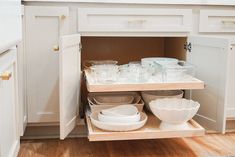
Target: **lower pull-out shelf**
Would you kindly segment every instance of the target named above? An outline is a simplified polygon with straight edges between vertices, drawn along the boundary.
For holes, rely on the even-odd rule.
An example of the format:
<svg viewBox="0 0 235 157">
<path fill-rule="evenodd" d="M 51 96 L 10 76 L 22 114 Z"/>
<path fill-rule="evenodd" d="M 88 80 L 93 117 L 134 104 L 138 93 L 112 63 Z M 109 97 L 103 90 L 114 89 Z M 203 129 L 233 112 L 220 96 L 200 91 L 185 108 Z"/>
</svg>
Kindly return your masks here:
<svg viewBox="0 0 235 157">
<path fill-rule="evenodd" d="M 154 139 L 165 138 L 186 137 L 203 136 L 205 133 L 205 129 L 192 119 L 192 120 L 188 121 L 190 128 L 186 130 L 159 130 L 160 120 L 153 115 L 152 114 L 148 114 L 148 120 L 144 127 L 138 130 L 125 132 L 114 132 L 104 131 L 96 127 L 92 124 L 90 119 L 88 115 L 86 115 L 86 119 L 88 130 L 88 135 L 89 141 L 105 141 L 124 140 L 128 140 L 147 139 Z"/>
</svg>

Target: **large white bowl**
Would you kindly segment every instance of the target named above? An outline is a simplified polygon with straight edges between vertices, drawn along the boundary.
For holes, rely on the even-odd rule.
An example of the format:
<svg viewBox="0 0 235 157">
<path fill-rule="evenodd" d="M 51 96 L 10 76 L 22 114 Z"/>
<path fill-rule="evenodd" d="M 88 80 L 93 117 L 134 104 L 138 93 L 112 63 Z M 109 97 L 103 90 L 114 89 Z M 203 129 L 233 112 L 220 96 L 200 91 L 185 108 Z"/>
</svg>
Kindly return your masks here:
<svg viewBox="0 0 235 157">
<path fill-rule="evenodd" d="M 139 111 L 136 115 L 128 116 L 120 116 L 106 115 L 102 114 L 102 113 L 101 111 L 98 115 L 98 117 L 99 121 L 113 123 L 126 123 L 139 122 L 140 120 L 140 115 Z"/>
<path fill-rule="evenodd" d="M 110 131 L 129 131 L 136 130 L 144 126 L 147 121 L 147 115 L 145 113 L 141 112 L 140 114 L 141 118 L 139 122 L 127 123 L 115 123 L 103 122 L 99 121 L 98 116 L 99 112 L 93 112 L 90 116 L 91 121 L 93 125 L 100 129 Z"/>
<path fill-rule="evenodd" d="M 192 118 L 197 112 L 200 106 L 201 105 L 197 102 L 192 100 L 173 98 L 167 98 L 163 99 L 160 99 L 153 101 L 150 102 L 150 108 L 154 115 L 159 118 L 162 122 L 160 125 L 160 128 L 163 129 L 186 129 L 189 127 L 188 126 L 186 122 Z"/>
<path fill-rule="evenodd" d="M 167 90 L 163 91 L 159 90 L 161 91 L 145 91 L 141 92 L 142 97 L 148 110 L 150 110 L 149 103 L 154 100 L 166 98 L 182 98 L 184 93 L 182 90 Z"/>
</svg>

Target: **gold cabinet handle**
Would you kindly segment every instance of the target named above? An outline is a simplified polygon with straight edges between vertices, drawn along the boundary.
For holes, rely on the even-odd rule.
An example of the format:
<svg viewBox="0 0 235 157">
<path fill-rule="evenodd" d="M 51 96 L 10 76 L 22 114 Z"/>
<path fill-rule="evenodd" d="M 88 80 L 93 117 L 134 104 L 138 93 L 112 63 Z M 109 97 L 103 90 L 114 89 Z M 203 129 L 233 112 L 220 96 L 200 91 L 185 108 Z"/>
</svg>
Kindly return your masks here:
<svg viewBox="0 0 235 157">
<path fill-rule="evenodd" d="M 138 24 L 142 24 L 146 22 L 147 22 L 147 20 L 143 20 L 141 19 L 139 20 L 131 20 L 127 21 L 129 25 L 130 24 L 136 24 L 137 25 Z"/>
<path fill-rule="evenodd" d="M 54 51 L 59 51 L 59 46 L 58 45 L 54 45 L 53 48 Z"/>
<path fill-rule="evenodd" d="M 7 72 L 5 72 L 1 74 L 0 77 L 2 80 L 9 80 L 11 78 L 12 74 L 13 73 Z"/>
<path fill-rule="evenodd" d="M 222 20 L 221 22 L 225 25 L 235 26 L 235 20 Z"/>
<path fill-rule="evenodd" d="M 60 18 L 62 20 L 63 20 L 67 17 L 65 15 L 61 15 Z"/>
</svg>

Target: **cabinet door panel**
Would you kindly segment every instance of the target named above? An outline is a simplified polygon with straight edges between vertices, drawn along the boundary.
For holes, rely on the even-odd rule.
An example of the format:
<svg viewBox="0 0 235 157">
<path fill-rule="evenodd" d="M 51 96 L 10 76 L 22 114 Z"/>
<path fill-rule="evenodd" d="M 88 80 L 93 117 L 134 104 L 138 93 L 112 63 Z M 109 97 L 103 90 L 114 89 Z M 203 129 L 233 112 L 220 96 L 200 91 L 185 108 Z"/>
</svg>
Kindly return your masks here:
<svg viewBox="0 0 235 157">
<path fill-rule="evenodd" d="M 63 139 L 69 134 L 76 125 L 76 120 L 78 112 L 79 114 L 78 108 L 79 110 L 80 95 L 81 64 L 81 60 L 79 44 L 80 44 L 80 35 L 75 34 L 77 35 L 62 36 L 60 42 L 60 138 Z"/>
<path fill-rule="evenodd" d="M 219 131 L 224 133 L 225 127 L 225 109 L 227 101 L 226 94 L 228 89 L 227 84 L 228 59 L 229 51 L 229 40 L 221 38 L 209 37 L 192 36 L 187 39 L 192 45 L 192 51 L 187 53 L 187 61 L 192 64 L 196 65 L 196 77 L 204 81 L 206 86 L 204 90 L 193 90 L 191 94 L 192 99 L 198 101 L 201 105 L 198 113 L 195 117 L 196 120 L 207 129 Z"/>
<path fill-rule="evenodd" d="M 26 69 L 27 81 L 26 85 L 27 91 L 28 121 L 29 123 L 52 122 L 59 122 L 59 55 L 53 51 L 54 45 L 59 45 L 59 36 L 68 34 L 68 16 L 69 12 L 67 7 L 55 7 L 25 6 L 26 28 Z"/>
<path fill-rule="evenodd" d="M 7 77 L 4 79 L 0 78 L 0 146 L 1 154 L 0 156 L 5 157 L 16 157 L 19 150 L 19 136 L 18 115 L 19 111 L 18 104 L 17 80 L 16 57 L 16 51 L 17 50 L 13 49 L 8 51 L 2 56 L 1 54 L 0 61 L 0 76 L 3 76 L 5 72 L 5 74 L 10 74 L 8 78 Z"/>
<path fill-rule="evenodd" d="M 235 69 L 234 71 L 235 63 L 235 39 L 233 39 L 231 45 L 232 43 L 232 45 L 231 49 L 232 47 L 231 54 L 229 59 L 230 61 L 230 63 L 229 68 L 230 66 L 229 73 L 229 85 L 228 100 L 228 104 L 226 112 L 226 116 L 230 118 L 234 118 L 235 116 Z"/>
</svg>

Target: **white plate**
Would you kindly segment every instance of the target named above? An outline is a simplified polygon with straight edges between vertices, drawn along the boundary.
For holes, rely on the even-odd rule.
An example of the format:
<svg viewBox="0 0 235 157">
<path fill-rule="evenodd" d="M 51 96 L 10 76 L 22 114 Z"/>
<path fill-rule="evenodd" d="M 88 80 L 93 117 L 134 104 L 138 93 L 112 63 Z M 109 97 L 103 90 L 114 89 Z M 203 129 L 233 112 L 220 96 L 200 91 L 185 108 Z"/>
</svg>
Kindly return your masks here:
<svg viewBox="0 0 235 157">
<path fill-rule="evenodd" d="M 101 111 L 103 113 L 101 114 L 112 116 L 133 116 L 137 114 L 138 112 L 137 106 L 136 108 L 134 105 L 120 105 L 118 106 L 107 109 L 105 109 Z"/>
<path fill-rule="evenodd" d="M 118 116 L 106 115 L 102 114 L 102 113 L 101 111 L 98 115 L 98 119 L 99 121 L 113 123 L 113 122 L 116 123 L 126 123 L 139 122 L 140 120 L 140 113 L 135 114 L 137 115 L 127 116 Z"/>
<path fill-rule="evenodd" d="M 141 117 L 140 121 L 139 122 L 129 123 L 114 123 L 102 122 L 98 120 L 98 116 L 99 112 L 95 112 L 90 115 L 90 118 L 93 125 L 100 129 L 108 131 L 129 131 L 136 130 L 142 127 L 146 124 L 147 120 L 147 116 L 146 114 L 142 112 L 140 113 Z"/>
</svg>

